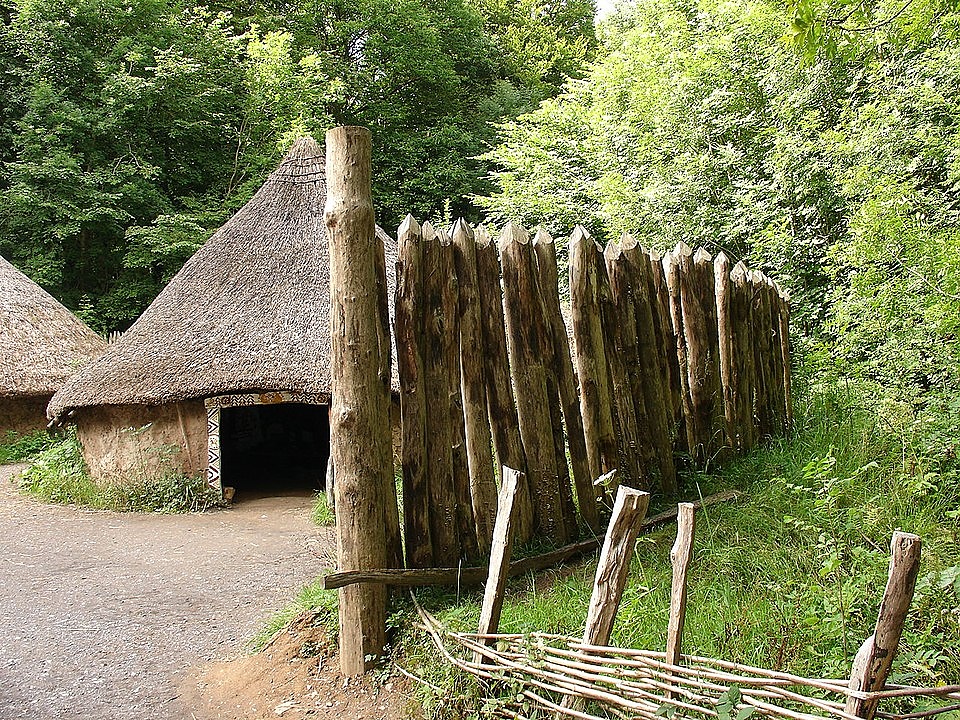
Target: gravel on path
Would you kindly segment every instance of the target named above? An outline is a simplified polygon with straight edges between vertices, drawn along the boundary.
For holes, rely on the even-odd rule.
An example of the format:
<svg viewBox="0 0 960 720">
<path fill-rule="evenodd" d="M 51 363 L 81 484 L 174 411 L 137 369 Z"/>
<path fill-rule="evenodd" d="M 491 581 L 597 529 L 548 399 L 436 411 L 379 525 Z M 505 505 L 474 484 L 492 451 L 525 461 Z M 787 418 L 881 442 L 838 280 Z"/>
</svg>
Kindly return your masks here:
<svg viewBox="0 0 960 720">
<path fill-rule="evenodd" d="M 183 515 L 125 514 L 47 505 L 19 494 L 10 479 L 23 467 L 0 467 L 0 720 L 92 719 L 109 720 L 192 719 L 193 713 L 179 697 L 178 687 L 192 666 L 242 652 L 245 643 L 302 587 L 333 564 L 333 538 L 330 530 L 313 526 L 309 519 L 310 496 L 285 496 L 248 500 L 225 510 Z"/>
</svg>

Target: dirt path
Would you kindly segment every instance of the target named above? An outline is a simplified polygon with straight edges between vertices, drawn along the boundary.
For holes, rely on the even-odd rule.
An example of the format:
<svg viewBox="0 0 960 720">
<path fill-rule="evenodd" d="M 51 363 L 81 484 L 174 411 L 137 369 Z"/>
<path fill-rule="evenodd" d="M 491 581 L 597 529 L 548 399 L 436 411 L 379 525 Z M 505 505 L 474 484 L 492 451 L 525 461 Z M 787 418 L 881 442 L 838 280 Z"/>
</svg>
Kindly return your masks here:
<svg viewBox="0 0 960 720">
<path fill-rule="evenodd" d="M 246 641 L 300 588 L 332 563 L 332 534 L 309 523 L 309 497 L 279 497 L 248 501 L 225 511 L 180 516 L 112 513 L 45 505 L 18 495 L 10 482 L 15 466 L 0 467 L 0 720 L 29 719 L 170 720 L 200 718 L 181 691 L 210 659 L 240 654 Z"/>
</svg>

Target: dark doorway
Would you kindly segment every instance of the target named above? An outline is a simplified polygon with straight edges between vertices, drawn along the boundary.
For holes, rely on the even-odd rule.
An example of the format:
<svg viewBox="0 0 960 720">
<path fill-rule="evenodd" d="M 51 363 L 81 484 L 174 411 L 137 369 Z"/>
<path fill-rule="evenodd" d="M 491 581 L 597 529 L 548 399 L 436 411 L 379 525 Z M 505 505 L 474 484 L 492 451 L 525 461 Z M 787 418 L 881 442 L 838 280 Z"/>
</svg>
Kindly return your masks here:
<svg viewBox="0 0 960 720">
<path fill-rule="evenodd" d="M 236 488 L 237 496 L 284 494 L 294 492 L 313 492 L 323 488 L 329 449 L 329 423 L 327 406 L 298 403 L 226 407 L 222 409 L 220 421 L 221 481 L 223 486 Z"/>
</svg>

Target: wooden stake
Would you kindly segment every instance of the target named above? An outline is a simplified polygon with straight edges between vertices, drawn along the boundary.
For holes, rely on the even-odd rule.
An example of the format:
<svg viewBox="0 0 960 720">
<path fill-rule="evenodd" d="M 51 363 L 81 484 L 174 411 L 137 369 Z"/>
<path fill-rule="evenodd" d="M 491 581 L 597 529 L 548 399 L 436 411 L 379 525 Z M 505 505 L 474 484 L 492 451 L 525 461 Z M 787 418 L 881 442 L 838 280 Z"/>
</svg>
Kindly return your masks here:
<svg viewBox="0 0 960 720">
<path fill-rule="evenodd" d="M 673 421 L 669 398 L 669 370 L 665 370 L 665 351 L 660 340 L 659 300 L 652 295 L 651 276 L 654 270 L 648 255 L 629 236 L 621 241 L 625 255 L 631 267 L 636 327 L 640 392 L 643 396 L 654 466 L 652 475 L 658 479 L 660 491 L 668 495 L 676 493 L 676 474 L 670 430 Z M 658 275 L 662 272 L 659 262 L 655 269 Z"/>
<path fill-rule="evenodd" d="M 414 218 L 408 215 L 398 230 L 398 253 L 394 327 L 397 346 L 397 358 L 400 389 L 401 425 L 401 466 L 403 489 L 405 552 L 407 566 L 413 568 L 430 567 L 433 563 L 433 554 L 430 532 L 430 497 L 427 476 L 426 433 L 426 410 L 424 394 L 422 350 L 421 346 L 424 302 L 421 269 L 421 228 Z"/>
<path fill-rule="evenodd" d="M 526 462 L 519 430 L 519 422 L 510 374 L 505 325 L 503 298 L 500 279 L 501 274 L 498 248 L 484 227 L 476 231 L 478 287 L 483 337 L 485 351 L 483 356 L 487 395 L 489 421 L 493 437 L 493 442 L 499 465 L 516 468 L 521 472 L 517 501 L 518 508 L 515 529 L 517 540 L 523 542 L 529 540 L 533 532 L 533 510 L 526 473 Z"/>
<path fill-rule="evenodd" d="M 513 525 L 516 514 L 516 498 L 520 484 L 520 472 L 503 466 L 501 475 L 502 479 L 498 500 L 498 508 L 493 534 L 488 574 L 483 597 L 478 633 L 483 634 L 497 634 L 503 602 L 504 590 L 509 574 L 512 551 Z M 483 662 L 483 656 L 475 652 L 474 662 Z"/>
<path fill-rule="evenodd" d="M 891 555 L 888 580 L 880 607 L 874 633 L 862 646 L 855 659 L 848 689 L 853 692 L 873 692 L 883 690 L 895 656 L 914 591 L 920 565 L 921 541 L 917 535 L 898 531 L 894 533 L 891 543 Z M 872 720 L 877 710 L 877 701 L 848 696 L 845 711 L 868 720 Z"/>
<path fill-rule="evenodd" d="M 464 417 L 464 402 L 462 390 L 459 313 L 460 280 L 457 273 L 455 254 L 452 237 L 446 232 L 438 232 L 443 290 L 442 298 L 443 312 L 446 323 L 443 329 L 443 361 L 448 379 L 448 398 L 443 407 L 449 408 L 450 441 L 452 453 L 453 487 L 455 502 L 455 520 L 459 537 L 461 558 L 475 560 L 479 558 L 477 528 L 473 513 Z"/>
<path fill-rule="evenodd" d="M 735 395 L 733 362 L 734 362 L 732 300 L 733 293 L 730 276 L 730 262 L 725 253 L 720 252 L 714 259 L 715 296 L 718 332 L 719 360 L 726 443 L 731 448 L 737 448 L 740 444 L 738 421 Z"/>
<path fill-rule="evenodd" d="M 326 136 L 326 172 L 328 191 L 325 213 L 331 260 L 332 428 L 331 450 L 337 475 L 335 486 L 339 567 L 343 570 L 373 569 L 386 567 L 386 541 L 383 492 L 388 482 L 392 482 L 392 457 L 389 418 L 389 384 L 383 383 L 380 371 L 386 351 L 379 322 L 379 304 L 375 254 L 377 250 L 371 190 L 371 135 L 365 128 L 341 127 L 330 130 Z M 362 674 L 383 651 L 385 638 L 386 587 L 370 583 L 340 589 L 340 670 L 346 675 Z"/>
<path fill-rule="evenodd" d="M 687 572 L 692 558 L 695 527 L 695 512 L 693 503 L 680 503 L 678 507 L 678 527 L 676 540 L 670 554 L 673 571 L 670 608 L 667 635 L 666 662 L 673 665 L 678 665 L 681 654 L 681 647 L 687 600 Z"/>
<path fill-rule="evenodd" d="M 609 381 L 601 321 L 602 307 L 601 271 L 605 275 L 600 248 L 584 228 L 579 225 L 571 235 L 568 246 L 571 305 L 576 365 L 580 383 L 580 401 L 590 473 L 593 481 L 619 466 L 619 460 L 610 401 Z M 595 488 L 595 493 L 600 497 L 602 488 Z"/>
<path fill-rule="evenodd" d="M 682 409 L 680 376 L 676 340 L 673 331 L 670 313 L 670 295 L 666 283 L 662 257 L 652 249 L 648 255 L 647 274 L 650 301 L 662 378 L 661 384 L 667 415 L 668 434 L 676 447 L 676 439 L 684 436 L 682 430 Z"/>
<path fill-rule="evenodd" d="M 755 378 L 754 337 L 752 299 L 752 289 L 750 283 L 750 274 L 743 262 L 738 262 L 730 273 L 732 299 L 731 306 L 731 329 L 733 337 L 733 357 L 730 368 L 731 374 L 731 385 L 736 418 L 737 447 L 745 452 L 753 448 L 756 442 L 757 431 L 754 410 Z"/>
<path fill-rule="evenodd" d="M 430 531 L 434 566 L 456 566 L 461 558 L 461 553 L 453 479 L 452 442 L 449 413 L 442 410 L 449 408 L 451 391 L 446 365 L 445 341 L 450 307 L 444 301 L 446 279 L 443 272 L 440 243 L 435 230 L 428 221 L 422 226 L 422 271 L 425 305 L 422 315 L 423 322 L 422 355 L 424 367 L 424 393 L 426 412 L 425 437 L 427 464 L 427 485 L 430 495 Z"/>
<path fill-rule="evenodd" d="M 483 363 L 485 354 L 480 316 L 481 312 L 479 299 L 475 236 L 468 224 L 460 218 L 454 225 L 451 233 L 455 252 L 456 268 L 459 284 L 460 363 L 461 370 L 465 435 L 473 516 L 480 554 L 485 555 L 490 548 L 497 511 L 497 490 L 495 482 Z"/>
<path fill-rule="evenodd" d="M 778 290 L 780 309 L 780 317 L 781 329 L 780 333 L 782 358 L 784 374 L 784 393 L 786 428 L 785 429 L 788 433 L 792 431 L 793 425 L 792 386 L 792 366 L 789 323 L 790 319 L 790 301 L 789 296 Z"/>
<path fill-rule="evenodd" d="M 578 504 L 581 516 L 593 531 L 599 531 L 599 522 L 595 491 L 593 487 L 586 447 L 579 397 L 579 387 L 571 356 L 568 337 L 560 306 L 556 250 L 553 238 L 541 227 L 534 237 L 533 244 L 546 313 L 554 348 L 554 373 L 557 379 Z"/>
<path fill-rule="evenodd" d="M 608 301 L 604 304 L 602 317 L 611 393 L 617 421 L 619 452 L 624 461 L 620 465 L 621 482 L 636 489 L 648 490 L 650 485 L 649 469 L 653 455 L 642 386 L 637 348 L 636 323 L 630 268 L 620 244 L 610 242 L 603 253 L 609 288 Z"/>
<path fill-rule="evenodd" d="M 564 544 L 575 531 L 575 518 L 567 516 L 568 509 L 560 488 L 561 477 L 566 477 L 566 465 L 560 473 L 554 438 L 554 420 L 551 416 L 551 402 L 546 364 L 550 362 L 552 352 L 543 315 L 542 304 L 528 233 L 511 222 L 502 231 L 499 246 L 503 274 L 504 302 L 511 373 L 516 394 L 520 433 L 527 458 L 531 495 L 536 498 L 533 509 L 535 529 L 557 544 Z"/>
<path fill-rule="evenodd" d="M 692 454 L 697 442 L 692 438 L 689 418 L 693 413 L 690 396 L 688 366 L 688 353 L 684 329 L 680 282 L 680 257 L 691 253 L 689 247 L 679 242 L 675 249 L 665 254 L 662 260 L 667 291 L 671 328 L 675 343 L 674 351 L 676 355 L 679 380 L 679 393 L 680 401 L 678 419 L 679 431 L 677 435 L 677 449 Z"/>
<path fill-rule="evenodd" d="M 716 306 L 712 260 L 702 248 L 692 255 L 688 250 L 680 253 L 680 284 L 684 332 L 687 354 L 687 367 L 690 413 L 686 416 L 687 432 L 692 457 L 702 466 L 712 459 L 723 444 L 723 414 L 720 377 Z"/>
<path fill-rule="evenodd" d="M 618 491 L 596 571 L 594 586 L 587 614 L 583 639 L 585 644 L 598 645 L 608 645 L 612 629 L 625 586 L 635 543 L 647 512 L 650 497 L 648 493 L 621 486 Z"/>
</svg>

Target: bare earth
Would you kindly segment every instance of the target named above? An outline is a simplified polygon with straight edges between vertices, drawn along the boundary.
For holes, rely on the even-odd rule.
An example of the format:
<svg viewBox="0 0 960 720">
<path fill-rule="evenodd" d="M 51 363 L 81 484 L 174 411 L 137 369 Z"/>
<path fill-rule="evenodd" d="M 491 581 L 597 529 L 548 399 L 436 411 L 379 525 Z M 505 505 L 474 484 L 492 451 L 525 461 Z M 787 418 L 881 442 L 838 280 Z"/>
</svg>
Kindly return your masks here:
<svg viewBox="0 0 960 720">
<path fill-rule="evenodd" d="M 188 515 L 121 514 L 47 505 L 19 495 L 9 480 L 20 467 L 0 465 L 0 720 L 93 718 L 99 720 L 338 717 L 401 718 L 403 695 L 363 684 L 343 687 L 330 656 L 300 657 L 304 628 L 286 633 L 263 654 L 244 657 L 244 644 L 303 586 L 333 564 L 332 532 L 310 524 L 310 497 L 271 497 L 240 503 L 228 510 Z"/>
</svg>

